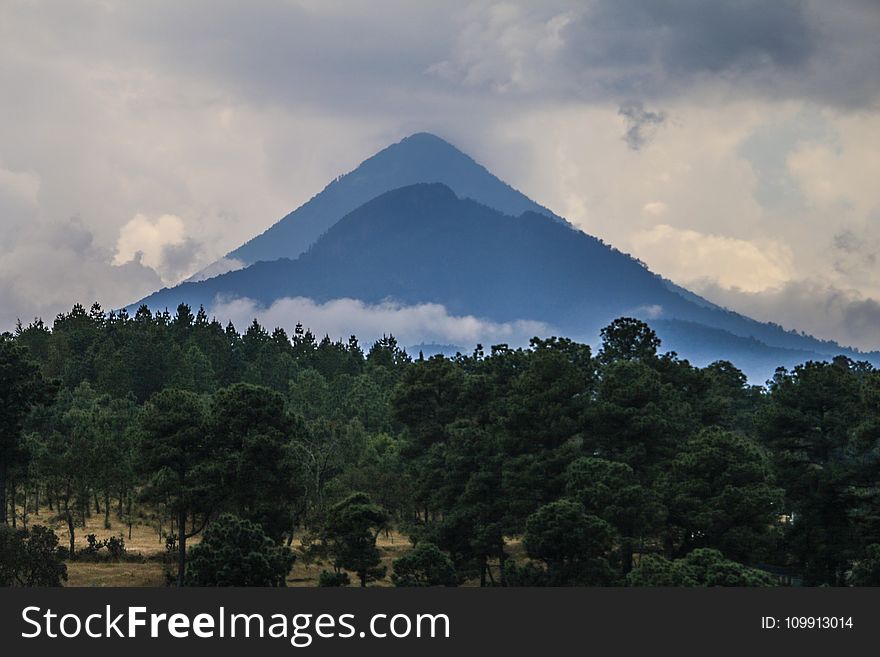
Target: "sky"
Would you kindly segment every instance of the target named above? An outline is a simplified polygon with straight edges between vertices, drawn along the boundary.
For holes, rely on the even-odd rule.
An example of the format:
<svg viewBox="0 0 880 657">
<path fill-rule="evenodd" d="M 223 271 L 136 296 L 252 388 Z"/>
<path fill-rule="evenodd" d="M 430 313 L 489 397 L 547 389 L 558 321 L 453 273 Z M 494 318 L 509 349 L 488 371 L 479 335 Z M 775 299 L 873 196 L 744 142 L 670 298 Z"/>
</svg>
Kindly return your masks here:
<svg viewBox="0 0 880 657">
<path fill-rule="evenodd" d="M 764 320 L 865 349 L 880 348 L 880 3 L 871 0 L 807 1 L 594 0 L 578 2 L 226 1 L 0 2 L 0 331 L 39 316 L 48 321 L 75 302 L 118 308 L 198 271 L 267 227 L 378 150 L 416 131 L 430 131 L 453 143 L 507 182 L 579 227 L 644 261 L 655 271 L 722 305 Z M 395 321 L 410 321 L 393 307 Z"/>
</svg>

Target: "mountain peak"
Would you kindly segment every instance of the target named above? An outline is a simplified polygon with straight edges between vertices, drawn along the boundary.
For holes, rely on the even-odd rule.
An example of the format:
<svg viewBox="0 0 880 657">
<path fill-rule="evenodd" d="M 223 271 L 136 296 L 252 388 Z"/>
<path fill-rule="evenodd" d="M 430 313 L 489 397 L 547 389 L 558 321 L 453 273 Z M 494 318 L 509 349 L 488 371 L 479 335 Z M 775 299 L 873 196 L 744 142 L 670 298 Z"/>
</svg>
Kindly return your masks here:
<svg viewBox="0 0 880 657">
<path fill-rule="evenodd" d="M 421 179 L 410 179 L 409 184 L 421 182 L 445 182 L 457 171 L 469 176 L 494 176 L 465 153 L 444 139 L 428 132 L 416 132 L 388 146 L 363 162 L 351 173 L 362 173 L 382 166 L 382 175 L 388 175 L 389 168 L 403 174 L 406 170 L 412 175 L 413 167 Z"/>
<path fill-rule="evenodd" d="M 417 132 L 385 148 L 364 161 L 352 171 L 334 180 L 309 201 L 281 219 L 267 230 L 231 252 L 223 259 L 206 270 L 216 274 L 250 265 L 256 262 L 287 258 L 294 259 L 307 250 L 323 234 L 345 215 L 372 199 L 391 190 L 421 183 L 443 183 L 459 198 L 469 198 L 513 217 L 529 211 L 562 221 L 551 212 L 496 177 L 466 154 L 442 138 L 427 132 Z M 206 277 L 197 275 L 194 279 Z"/>
<path fill-rule="evenodd" d="M 450 143 L 433 133 L 423 131 L 414 133 L 402 139 L 400 143 L 408 142 L 409 143 L 419 142 L 426 143 L 438 143 L 455 148 Z"/>
</svg>

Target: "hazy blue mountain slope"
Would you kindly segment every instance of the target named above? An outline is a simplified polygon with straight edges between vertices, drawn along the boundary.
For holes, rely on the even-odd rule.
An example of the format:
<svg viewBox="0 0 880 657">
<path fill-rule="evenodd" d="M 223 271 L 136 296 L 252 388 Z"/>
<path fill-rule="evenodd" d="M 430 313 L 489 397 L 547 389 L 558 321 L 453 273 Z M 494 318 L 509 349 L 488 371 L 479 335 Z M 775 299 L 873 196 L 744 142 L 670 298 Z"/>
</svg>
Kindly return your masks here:
<svg viewBox="0 0 880 657">
<path fill-rule="evenodd" d="M 749 375 L 753 383 L 762 383 L 772 376 L 774 369 L 778 367 L 792 368 L 796 365 L 811 360 L 827 360 L 845 350 L 830 350 L 828 354 L 809 350 L 791 349 L 770 346 L 752 337 L 742 337 L 721 329 L 689 321 L 674 319 L 651 320 L 652 326 L 662 340 L 664 350 L 674 351 L 687 358 L 695 365 L 704 366 L 712 362 L 722 359 L 730 361 Z"/>
<path fill-rule="evenodd" d="M 384 149 L 360 164 L 357 168 L 333 181 L 309 201 L 283 218 L 264 232 L 230 253 L 225 257 L 249 264 L 281 258 L 295 259 L 341 218 L 366 202 L 387 191 L 422 182 L 438 182 L 447 185 L 460 197 L 473 199 L 509 215 L 518 215 L 526 211 L 555 215 L 497 178 L 471 158 L 440 138 L 428 133 L 417 133 Z"/>
<path fill-rule="evenodd" d="M 636 314 L 640 306 L 658 304 L 671 307 L 690 305 L 682 297 L 667 289 L 661 280 L 632 259 L 613 250 L 596 239 L 531 211 L 514 218 L 471 200 L 457 198 L 451 189 L 441 184 L 420 184 L 388 192 L 348 214 L 297 260 L 283 259 L 260 263 L 198 283 L 185 283 L 171 290 L 163 290 L 145 300 L 151 307 L 174 307 L 181 301 L 210 306 L 218 295 L 247 297 L 265 304 L 282 297 L 305 296 L 320 302 L 346 296 L 374 304 L 388 298 L 407 304 L 430 302 L 442 303 L 451 314 L 472 314 L 501 322 L 523 318 L 545 320 L 562 327 L 593 324 L 609 312 L 626 311 Z"/>
<path fill-rule="evenodd" d="M 724 358 L 755 361 L 751 371 L 771 371 L 777 365 L 853 352 L 808 336 L 788 333 L 774 325 L 760 323 L 718 307 L 667 282 L 632 258 L 579 231 L 530 211 L 513 218 L 477 202 L 459 198 L 443 184 L 419 184 L 384 193 L 343 217 L 297 260 L 283 259 L 261 263 L 202 282 L 188 283 L 154 294 L 144 301 L 153 309 L 173 308 L 180 302 L 211 307 L 218 298 L 245 297 L 267 306 L 279 298 L 302 296 L 320 302 L 345 297 L 376 304 L 389 298 L 406 305 L 430 302 L 443 304 L 451 315 L 470 315 L 502 322 L 524 319 L 543 321 L 564 334 L 590 340 L 610 319 L 622 315 L 638 315 L 660 325 L 670 348 L 701 362 Z"/>
</svg>

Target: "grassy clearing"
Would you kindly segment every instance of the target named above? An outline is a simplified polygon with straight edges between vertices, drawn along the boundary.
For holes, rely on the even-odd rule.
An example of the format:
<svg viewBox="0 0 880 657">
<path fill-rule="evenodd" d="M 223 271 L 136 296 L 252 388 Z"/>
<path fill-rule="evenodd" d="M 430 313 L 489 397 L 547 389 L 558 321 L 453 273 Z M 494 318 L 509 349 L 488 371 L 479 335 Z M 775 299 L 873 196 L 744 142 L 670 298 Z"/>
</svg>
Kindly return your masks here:
<svg viewBox="0 0 880 657">
<path fill-rule="evenodd" d="M 76 548 L 81 549 L 87 546 L 86 535 L 93 533 L 99 540 L 114 536 L 124 536 L 128 557 L 141 557 L 144 561 L 129 560 L 116 563 L 105 561 L 67 560 L 69 587 L 154 587 L 165 586 L 165 565 L 156 559 L 165 553 L 165 541 L 159 535 L 157 525 L 145 520 L 133 524 L 130 540 L 127 525 L 111 514 L 111 529 L 104 529 L 103 514 L 94 514 L 86 520 L 85 527 L 76 527 Z M 297 555 L 297 560 L 287 578 L 287 586 L 292 587 L 316 587 L 322 570 L 332 570 L 332 566 L 324 561 L 306 559 L 294 540 L 293 548 Z M 381 533 L 376 543 L 382 554 L 382 564 L 386 566 L 387 574 L 385 579 L 369 584 L 373 586 L 391 587 L 392 561 L 411 548 L 409 538 L 393 530 L 390 534 Z M 58 536 L 60 545 L 66 547 L 68 543 L 67 526 L 62 522 L 53 518 L 55 514 L 47 509 L 42 509 L 38 514 L 31 513 L 28 518 L 29 524 L 42 524 L 53 528 Z M 508 540 L 508 552 L 518 561 L 525 557 L 519 539 Z M 189 545 L 197 544 L 200 540 L 199 535 L 188 540 Z M 352 575 L 352 586 L 358 586 L 356 577 Z"/>
<path fill-rule="evenodd" d="M 67 561 L 69 580 L 66 585 L 70 587 L 156 587 L 165 585 L 164 565 L 157 562 L 134 563 L 128 562 L 112 563 L 106 562 Z"/>
<path fill-rule="evenodd" d="M 85 527 L 77 527 L 75 542 L 77 549 L 87 547 L 87 534 L 95 534 L 99 540 L 118 535 L 124 538 L 128 556 L 144 558 L 143 562 L 129 560 L 116 563 L 105 561 L 67 560 L 68 586 L 77 587 L 152 587 L 165 585 L 165 565 L 156 559 L 165 553 L 165 540 L 159 536 L 158 526 L 147 521 L 140 521 L 133 524 L 130 539 L 127 525 L 111 514 L 111 528 L 105 530 L 103 514 L 94 514 L 86 520 Z M 288 587 L 316 587 L 322 570 L 332 570 L 331 564 L 317 560 L 308 562 L 294 540 L 294 549 L 297 554 L 297 560 L 287 579 Z M 371 586 L 391 586 L 392 561 L 411 548 L 407 537 L 393 531 L 389 535 L 381 534 L 377 541 L 388 576 L 381 581 L 375 582 Z M 55 518 L 55 514 L 47 509 L 41 509 L 40 513 L 31 513 L 28 518 L 29 524 L 42 524 L 53 528 L 59 539 L 59 545 L 66 547 L 69 541 L 66 524 Z M 188 540 L 189 545 L 197 544 L 200 540 L 199 535 Z M 353 576 L 353 585 L 357 584 Z"/>
</svg>

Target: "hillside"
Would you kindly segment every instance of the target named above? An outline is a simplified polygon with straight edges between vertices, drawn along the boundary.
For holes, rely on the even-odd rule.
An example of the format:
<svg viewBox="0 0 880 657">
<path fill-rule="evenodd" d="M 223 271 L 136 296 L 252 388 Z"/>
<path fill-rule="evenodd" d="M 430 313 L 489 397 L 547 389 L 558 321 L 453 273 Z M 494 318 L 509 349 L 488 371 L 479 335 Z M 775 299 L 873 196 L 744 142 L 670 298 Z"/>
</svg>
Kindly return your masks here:
<svg viewBox="0 0 880 657">
<path fill-rule="evenodd" d="M 306 250 L 338 220 L 361 205 L 387 191 L 422 182 L 438 182 L 447 185 L 460 197 L 473 199 L 507 214 L 518 215 L 526 211 L 538 212 L 562 221 L 551 212 L 503 182 L 471 158 L 440 138 L 428 133 L 417 133 L 389 146 L 363 162 L 352 171 L 334 180 L 309 201 L 284 217 L 264 232 L 227 254 L 221 263 L 215 263 L 193 278 L 205 278 L 208 272 L 227 270 L 234 262 L 243 267 L 257 262 L 286 258 L 294 259 Z"/>
<path fill-rule="evenodd" d="M 142 301 L 153 309 L 174 308 L 180 302 L 212 308 L 217 298 L 247 298 L 264 307 L 281 298 L 306 297 L 320 303 L 347 297 L 375 305 L 389 299 L 404 305 L 441 303 L 452 316 L 470 315 L 499 322 L 536 319 L 562 334 L 593 341 L 600 327 L 618 315 L 638 316 L 657 323 L 672 348 L 700 363 L 722 358 L 745 361 L 752 376 L 768 377 L 778 365 L 831 357 L 838 353 L 860 356 L 852 351 L 744 317 L 683 293 L 634 259 L 585 234 L 530 210 L 514 217 L 469 199 L 460 199 L 449 187 L 438 183 L 413 185 L 383 194 L 342 218 L 299 258 L 262 262 L 204 281 L 161 291 Z"/>
</svg>

